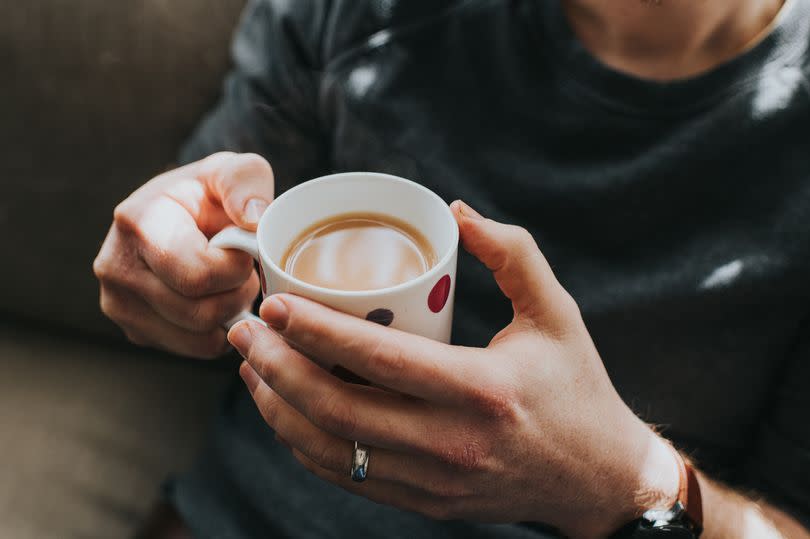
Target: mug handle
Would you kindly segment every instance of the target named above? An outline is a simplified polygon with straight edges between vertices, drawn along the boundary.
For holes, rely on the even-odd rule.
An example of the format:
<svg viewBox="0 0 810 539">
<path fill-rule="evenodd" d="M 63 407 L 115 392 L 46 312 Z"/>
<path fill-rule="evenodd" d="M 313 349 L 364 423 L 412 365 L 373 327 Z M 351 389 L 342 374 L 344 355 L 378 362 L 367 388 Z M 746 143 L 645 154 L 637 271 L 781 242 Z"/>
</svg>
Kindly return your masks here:
<svg viewBox="0 0 810 539">
<path fill-rule="evenodd" d="M 258 250 L 258 244 L 256 234 L 242 229 L 236 226 L 228 226 L 209 240 L 209 245 L 216 248 L 227 249 L 235 249 L 240 250 L 250 255 L 261 265 L 261 262 Z M 243 311 L 230 320 L 226 322 L 225 326 L 228 331 L 237 323 L 243 321 L 254 321 L 266 325 L 262 319 L 248 311 Z"/>
</svg>

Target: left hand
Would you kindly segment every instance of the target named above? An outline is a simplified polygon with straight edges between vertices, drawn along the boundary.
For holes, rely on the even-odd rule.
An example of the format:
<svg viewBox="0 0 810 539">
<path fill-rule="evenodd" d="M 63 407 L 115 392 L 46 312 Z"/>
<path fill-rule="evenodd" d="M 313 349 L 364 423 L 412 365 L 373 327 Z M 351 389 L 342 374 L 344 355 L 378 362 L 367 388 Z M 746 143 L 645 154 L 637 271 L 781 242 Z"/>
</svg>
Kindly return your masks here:
<svg viewBox="0 0 810 539">
<path fill-rule="evenodd" d="M 551 524 L 570 537 L 603 537 L 638 516 L 646 507 L 671 505 L 677 494 L 677 469 L 673 453 L 662 440 L 629 409 L 615 391 L 573 300 L 560 284 L 527 230 L 486 220 L 462 203 L 453 203 L 464 246 L 492 271 L 499 286 L 514 306 L 514 320 L 483 349 L 447 345 L 354 318 L 294 295 L 276 295 L 265 300 L 260 314 L 275 331 L 247 322 L 235 326 L 228 338 L 247 360 L 239 370 L 264 418 L 307 469 L 322 478 L 369 499 L 436 518 L 502 522 L 535 521 Z M 367 482 L 354 484 L 348 476 L 354 440 L 371 447 Z M 320 366 L 337 364 L 390 391 L 343 382 Z"/>
</svg>

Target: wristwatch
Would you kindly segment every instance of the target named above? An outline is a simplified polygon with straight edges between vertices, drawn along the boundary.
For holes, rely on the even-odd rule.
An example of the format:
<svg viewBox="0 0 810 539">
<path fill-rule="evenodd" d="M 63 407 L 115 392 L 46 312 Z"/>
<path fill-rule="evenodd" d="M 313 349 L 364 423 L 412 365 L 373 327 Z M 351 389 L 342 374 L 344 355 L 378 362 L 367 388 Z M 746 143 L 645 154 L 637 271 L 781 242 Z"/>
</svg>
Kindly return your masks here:
<svg viewBox="0 0 810 539">
<path fill-rule="evenodd" d="M 628 524 L 612 535 L 610 539 L 698 539 L 702 532 L 703 517 L 700 487 L 694 468 L 673 448 L 679 468 L 679 479 L 680 483 L 678 497 L 673 506 L 668 509 L 652 509 L 645 512 L 642 517 Z"/>
</svg>

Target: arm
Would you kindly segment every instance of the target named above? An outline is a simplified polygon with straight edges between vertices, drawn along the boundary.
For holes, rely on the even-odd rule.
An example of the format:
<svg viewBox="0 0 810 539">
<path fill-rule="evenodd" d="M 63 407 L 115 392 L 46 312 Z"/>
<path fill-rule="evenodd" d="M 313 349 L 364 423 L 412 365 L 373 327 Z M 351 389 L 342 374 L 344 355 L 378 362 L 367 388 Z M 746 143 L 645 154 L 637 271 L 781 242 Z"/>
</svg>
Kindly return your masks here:
<svg viewBox="0 0 810 539">
<path fill-rule="evenodd" d="M 250 306 L 258 293 L 258 278 L 253 269 L 253 261 L 242 253 L 210 248 L 207 239 L 231 223 L 252 230 L 278 187 L 282 189 L 324 168 L 324 151 L 316 111 L 318 57 L 315 50 L 328 8 L 328 0 L 281 2 L 274 0 L 253 0 L 246 9 L 234 42 L 234 66 L 219 104 L 203 121 L 182 152 L 183 167 L 161 174 L 137 190 L 116 208 L 111 227 L 93 266 L 99 280 L 101 310 L 121 327 L 131 342 L 197 358 L 217 357 L 228 350 L 222 325 L 232 316 Z M 273 158 L 273 169 L 264 157 Z"/>
<path fill-rule="evenodd" d="M 485 219 L 460 203 L 453 204 L 465 248 L 491 269 L 502 291 L 513 302 L 514 320 L 483 349 L 449 346 L 350 317 L 290 294 L 269 297 L 260 312 L 275 332 L 250 322 L 234 326 L 228 338 L 246 359 L 240 371 L 266 422 L 284 439 L 300 462 L 318 476 L 372 500 L 442 519 L 466 519 L 495 522 L 546 522 L 573 538 L 604 538 L 649 508 L 670 508 L 677 498 L 679 475 L 676 457 L 670 446 L 630 410 L 615 391 L 571 297 L 559 283 L 528 232 Z M 803 539 L 807 532 L 793 519 L 769 507 L 762 513 L 755 504 L 703 478 L 706 539 L 761 538 L 781 532 L 787 537 Z M 372 447 L 368 481 L 353 483 L 347 475 L 353 439 Z M 321 368 L 335 362 L 394 393 L 344 383 Z"/>
<path fill-rule="evenodd" d="M 705 476 L 699 475 L 704 504 L 705 521 L 703 539 L 810 539 L 810 532 L 791 516 L 767 502 L 750 499 L 709 479 Z"/>
</svg>

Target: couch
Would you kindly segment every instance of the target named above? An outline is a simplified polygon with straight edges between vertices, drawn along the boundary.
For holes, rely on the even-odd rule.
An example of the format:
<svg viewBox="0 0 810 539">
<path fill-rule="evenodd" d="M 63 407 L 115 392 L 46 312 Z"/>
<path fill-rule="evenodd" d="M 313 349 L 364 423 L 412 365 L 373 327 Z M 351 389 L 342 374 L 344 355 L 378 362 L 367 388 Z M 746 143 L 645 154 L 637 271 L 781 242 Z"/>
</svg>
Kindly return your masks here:
<svg viewBox="0 0 810 539">
<path fill-rule="evenodd" d="M 0 537 L 18 539 L 129 537 L 157 496 L 163 478 L 189 465 L 203 438 L 221 391 L 233 379 L 237 363 L 231 358 L 208 364 L 133 348 L 99 312 L 97 286 L 90 266 L 107 230 L 115 204 L 143 182 L 172 164 L 178 147 L 207 108 L 216 101 L 228 63 L 228 43 L 244 0 L 143 0 L 139 2 L 111 2 L 104 0 L 0 2 L 0 66 L 4 73 L 0 83 L 0 228 L 3 240 L 0 270 L 0 497 Z"/>
</svg>

